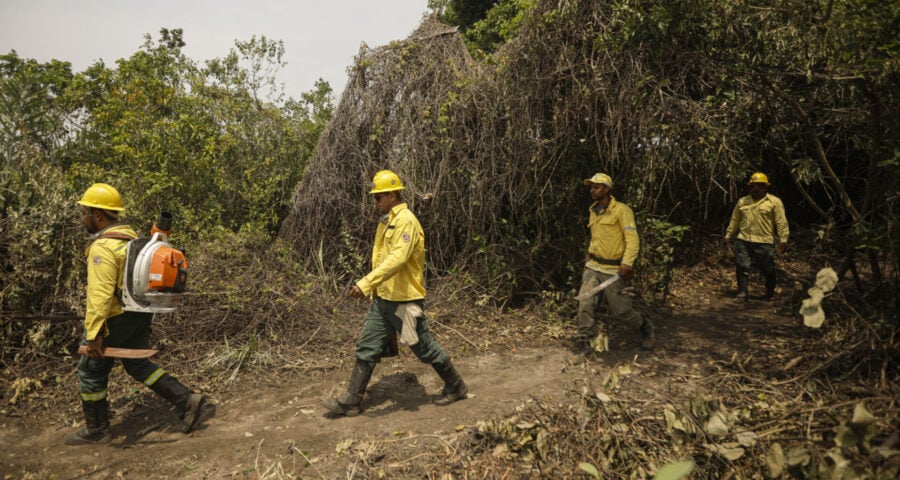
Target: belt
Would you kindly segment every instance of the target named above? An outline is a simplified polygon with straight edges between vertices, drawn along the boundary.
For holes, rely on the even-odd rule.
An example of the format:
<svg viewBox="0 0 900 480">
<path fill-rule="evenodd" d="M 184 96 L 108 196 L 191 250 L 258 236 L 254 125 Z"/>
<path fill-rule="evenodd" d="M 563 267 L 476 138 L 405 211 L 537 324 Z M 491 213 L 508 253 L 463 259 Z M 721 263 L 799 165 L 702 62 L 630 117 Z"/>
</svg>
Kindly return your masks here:
<svg viewBox="0 0 900 480">
<path fill-rule="evenodd" d="M 592 254 L 589 254 L 591 259 L 597 263 L 604 265 L 610 265 L 617 266 L 621 264 L 621 258 L 617 259 L 606 259 L 596 256 Z"/>
<path fill-rule="evenodd" d="M 390 300 L 376 295 L 374 298 L 377 301 L 395 303 L 393 304 L 415 303 L 420 305 L 424 307 L 425 301 L 424 297 L 420 299 L 404 300 Z"/>
</svg>

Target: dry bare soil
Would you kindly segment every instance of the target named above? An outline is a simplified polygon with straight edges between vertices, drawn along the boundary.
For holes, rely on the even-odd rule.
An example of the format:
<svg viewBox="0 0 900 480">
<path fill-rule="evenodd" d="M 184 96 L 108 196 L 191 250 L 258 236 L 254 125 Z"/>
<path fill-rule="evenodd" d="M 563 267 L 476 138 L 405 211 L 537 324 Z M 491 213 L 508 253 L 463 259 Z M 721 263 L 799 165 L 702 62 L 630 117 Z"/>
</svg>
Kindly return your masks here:
<svg viewBox="0 0 900 480">
<path fill-rule="evenodd" d="M 773 301 L 754 300 L 737 304 L 723 283 L 692 279 L 689 286 L 673 291 L 671 310 L 657 315 L 658 347 L 649 353 L 638 350 L 639 333 L 611 326 L 611 350 L 580 365 L 572 365 L 566 339 L 574 327 L 570 324 L 552 328 L 536 321 L 534 327 L 521 324 L 528 315 L 519 315 L 513 335 L 499 315 L 495 328 L 478 333 L 464 332 L 435 321 L 432 327 L 469 386 L 470 398 L 442 408 L 431 403 L 442 386 L 434 370 L 418 362 L 407 349 L 398 357 L 386 359 L 375 369 L 363 415 L 352 418 L 329 418 L 320 402 L 345 387 L 352 361 L 352 342 L 328 363 L 304 369 L 272 368 L 259 376 L 245 375 L 222 387 L 203 386 L 218 406 L 217 415 L 191 434 L 177 432 L 175 413 L 117 369 L 112 381 L 130 394 L 128 402 L 113 400 L 113 441 L 109 446 L 71 447 L 63 444 L 63 435 L 77 426 L 80 419 L 75 392 L 63 408 L 7 415 L 0 419 L 0 475 L 3 479 L 324 478 L 378 478 L 454 478 L 434 469 L 423 472 L 421 465 L 442 464 L 454 456 L 460 439 L 471 436 L 479 421 L 506 419 L 528 404 L 577 405 L 604 385 L 609 385 L 610 372 L 617 371 L 621 379 L 608 394 L 636 399 L 678 402 L 691 397 L 701 381 L 722 366 L 761 357 L 781 366 L 792 358 L 792 346 L 803 341 L 804 331 L 798 316 L 791 313 L 788 287 Z M 582 477 L 577 465 L 567 465 L 545 474 L 547 478 Z M 174 373 L 188 371 L 190 364 L 162 364 Z M 525 472 L 510 471 L 507 478 L 536 476 Z M 466 470 L 464 459 L 454 465 L 457 472 Z"/>
</svg>

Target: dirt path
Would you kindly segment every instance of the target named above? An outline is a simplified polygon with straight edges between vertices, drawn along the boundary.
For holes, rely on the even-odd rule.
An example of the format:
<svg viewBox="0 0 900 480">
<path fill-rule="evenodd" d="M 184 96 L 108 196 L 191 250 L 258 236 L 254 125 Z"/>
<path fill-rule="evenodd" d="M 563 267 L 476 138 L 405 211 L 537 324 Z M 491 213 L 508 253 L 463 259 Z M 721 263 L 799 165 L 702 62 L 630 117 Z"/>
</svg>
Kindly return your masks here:
<svg viewBox="0 0 900 480">
<path fill-rule="evenodd" d="M 367 438 L 396 438 L 413 434 L 428 435 L 453 432 L 458 425 L 470 425 L 477 420 L 510 414 L 518 403 L 532 396 L 543 398 L 561 398 L 576 374 L 564 370 L 567 351 L 530 349 L 501 354 L 489 354 L 456 362 L 472 391 L 471 398 L 445 407 L 431 405 L 441 387 L 440 380 L 432 370 L 409 355 L 385 361 L 378 367 L 370 385 L 366 411 L 358 417 L 333 419 L 326 416 L 320 401 L 334 389 L 337 393 L 349 375 L 349 370 L 338 370 L 324 374 L 312 382 L 295 380 L 220 400 L 216 417 L 200 429 L 186 436 L 171 429 L 175 417 L 156 402 L 139 412 L 114 412 L 124 416 L 113 419 L 114 440 L 109 448 L 66 447 L 61 440 L 67 429 L 58 427 L 43 428 L 33 419 L 4 419 L 2 443 L 8 474 L 30 472 L 43 479 L 55 474 L 60 478 L 215 478 L 255 471 L 298 451 L 315 460 L 323 476 L 330 479 L 335 465 L 343 463 L 336 446 L 348 440 L 363 441 Z M 146 433 L 161 417 L 167 420 L 164 424 Z"/>
<path fill-rule="evenodd" d="M 510 416 L 519 405 L 532 399 L 550 403 L 574 399 L 616 366 L 628 362 L 634 383 L 661 395 L 689 397 L 695 387 L 694 380 L 707 374 L 717 363 L 775 354 L 783 348 L 780 342 L 799 331 L 798 320 L 778 311 L 778 303 L 757 301 L 738 304 L 726 297 L 716 296 L 705 301 L 696 299 L 668 318 L 658 319 L 659 345 L 652 354 L 636 351 L 637 333 L 612 328 L 612 351 L 576 368 L 568 362 L 571 354 L 562 346 L 522 349 L 458 357 L 454 362 L 469 386 L 471 397 L 443 408 L 430 404 L 441 387 L 438 375 L 407 353 L 379 364 L 371 381 L 365 414 L 352 418 L 328 418 L 320 404 L 323 398 L 340 391 L 349 376 L 349 366 L 306 378 L 287 378 L 282 382 L 244 391 L 228 391 L 217 397 L 218 415 L 193 434 L 184 435 L 171 429 L 175 415 L 153 398 L 143 407 L 114 412 L 112 445 L 98 448 L 65 446 L 61 438 L 73 425 L 48 425 L 47 419 L 3 417 L 0 430 L 1 478 L 96 478 L 262 478 L 285 471 L 308 478 L 343 478 L 356 461 L 353 452 L 365 449 L 371 442 L 430 445 L 479 421 Z"/>
</svg>

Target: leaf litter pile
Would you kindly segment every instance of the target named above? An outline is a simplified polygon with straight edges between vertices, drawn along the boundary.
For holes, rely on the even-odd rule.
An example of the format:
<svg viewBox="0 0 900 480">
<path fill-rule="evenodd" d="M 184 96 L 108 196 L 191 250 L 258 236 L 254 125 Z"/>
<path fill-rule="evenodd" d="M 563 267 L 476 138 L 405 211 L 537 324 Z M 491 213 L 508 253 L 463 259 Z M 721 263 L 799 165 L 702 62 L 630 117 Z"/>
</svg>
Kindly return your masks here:
<svg viewBox="0 0 900 480">
<path fill-rule="evenodd" d="M 293 451 L 256 469 L 260 478 L 329 477 L 315 468 L 327 460 L 345 462 L 347 478 L 649 478 L 671 465 L 692 462 L 694 478 L 895 478 L 900 471 L 896 322 L 867 305 L 852 285 L 841 284 L 821 301 L 828 318 L 820 329 L 803 328 L 798 293 L 815 282 L 815 272 L 799 261 L 786 262 L 777 301 L 737 303 L 729 296 L 731 267 L 724 258 L 675 271 L 678 282 L 666 299 L 639 299 L 639 308 L 656 319 L 660 328 L 659 347 L 650 355 L 634 353 L 621 338 L 634 334 L 612 326 L 607 332 L 613 349 L 581 365 L 559 365 L 578 374 L 561 402 L 533 396 L 522 401 L 509 416 L 477 419 L 428 435 L 399 431 L 387 439 L 360 434 L 337 445 L 332 458 L 307 458 Z M 358 305 L 346 301 L 337 282 L 302 273 L 292 251 L 277 244 L 271 247 L 210 249 L 194 261 L 198 272 L 218 271 L 212 265 L 243 265 L 226 274 L 193 279 L 204 288 L 179 313 L 162 316 L 155 324 L 154 346 L 160 349 L 159 363 L 175 370 L 184 381 L 220 400 L 260 383 L 294 382 L 345 361 L 358 335 Z M 575 307 L 571 292 L 548 292 L 521 307 L 501 309 L 479 301 L 477 293 L 446 279 L 432 284 L 430 316 L 444 346 L 459 356 L 513 351 L 517 348 L 567 349 Z M 4 358 L 3 386 L 6 415 L 33 415 L 64 426 L 79 418 L 72 358 L 53 353 Z M 118 372 L 110 383 L 114 409 L 125 411 L 157 401 Z M 70 330 L 69 342 L 53 348 L 72 351 L 80 320 L 74 319 L 61 329 L 59 321 L 42 336 L 53 337 Z M 721 335 L 715 328 L 742 329 L 743 347 Z M 725 311 L 703 310 L 718 303 L 725 304 Z"/>
<path fill-rule="evenodd" d="M 457 426 L 456 432 L 444 435 L 418 435 L 395 431 L 395 440 L 344 442 L 337 453 L 352 457 L 347 467 L 348 478 L 650 478 L 678 478 L 692 469 L 692 478 L 863 478 L 894 479 L 900 472 L 900 453 L 896 331 L 880 313 L 863 316 L 850 305 L 860 300 L 854 292 L 837 292 L 826 302 L 834 312 L 822 332 L 804 329 L 797 311 L 800 302 L 790 298 L 791 288 L 782 289 L 782 299 L 766 306 L 782 319 L 777 327 L 760 319 L 760 327 L 748 333 L 754 336 L 753 349 L 722 356 L 702 345 L 684 346 L 683 350 L 704 349 L 696 355 L 681 356 L 679 346 L 663 346 L 646 362 L 636 356 L 607 366 L 601 361 L 563 368 L 580 368 L 579 382 L 570 389 L 567 402 L 549 403 L 535 397 L 520 403 L 513 415 Z M 668 308 L 643 306 L 645 312 L 664 318 L 685 305 L 705 301 L 700 291 L 723 297 L 729 288 L 730 267 L 720 262 L 693 266 L 678 273 L 685 288 L 673 290 Z M 546 336 L 552 338 L 560 309 L 545 304 L 502 315 L 504 324 L 534 325 L 539 320 Z M 512 334 L 511 345 L 534 341 L 533 333 Z M 469 333 L 492 325 L 467 321 L 463 329 Z M 786 262 L 786 272 L 806 270 L 800 262 Z M 739 312 L 745 304 L 735 302 L 730 308 Z M 710 320 L 728 323 L 727 316 Z M 804 285 L 816 280 L 814 273 Z M 709 336 L 705 342 L 720 341 Z"/>
</svg>

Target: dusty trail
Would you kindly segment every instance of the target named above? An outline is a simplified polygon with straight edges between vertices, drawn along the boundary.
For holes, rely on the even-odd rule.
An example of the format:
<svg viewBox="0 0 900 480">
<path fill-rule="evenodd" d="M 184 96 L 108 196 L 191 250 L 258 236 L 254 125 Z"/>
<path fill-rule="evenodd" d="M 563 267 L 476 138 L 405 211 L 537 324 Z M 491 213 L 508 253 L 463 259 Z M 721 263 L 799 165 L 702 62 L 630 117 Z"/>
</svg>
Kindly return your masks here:
<svg viewBox="0 0 900 480">
<path fill-rule="evenodd" d="M 289 378 L 245 392 L 231 391 L 214 397 L 219 406 L 216 417 L 188 436 L 172 428 L 176 416 L 149 394 L 144 406 L 113 412 L 113 444 L 98 448 L 65 446 L 61 438 L 72 426 L 31 417 L 4 417 L 0 426 L 1 478 L 75 478 L 96 479 L 137 478 L 262 478 L 279 471 L 301 474 L 305 478 L 344 478 L 362 450 L 376 442 L 392 442 L 407 449 L 442 442 L 442 436 L 452 435 L 482 420 L 510 416 L 521 403 L 536 400 L 543 402 L 572 401 L 616 365 L 629 362 L 635 383 L 660 395 L 691 395 L 693 380 L 707 374 L 715 363 L 778 350 L 785 336 L 793 336 L 800 328 L 796 319 L 778 313 L 776 304 L 756 301 L 738 305 L 724 296 L 659 320 L 658 348 L 652 353 L 636 351 L 637 333 L 614 328 L 611 332 L 613 350 L 579 367 L 569 364 L 570 353 L 562 345 L 458 356 L 453 360 L 469 386 L 470 398 L 443 408 L 430 404 L 441 388 L 439 376 L 407 352 L 379 364 L 370 384 L 366 412 L 355 418 L 328 418 L 320 404 L 324 397 L 340 391 L 349 376 L 349 365 L 304 378 Z"/>
</svg>

